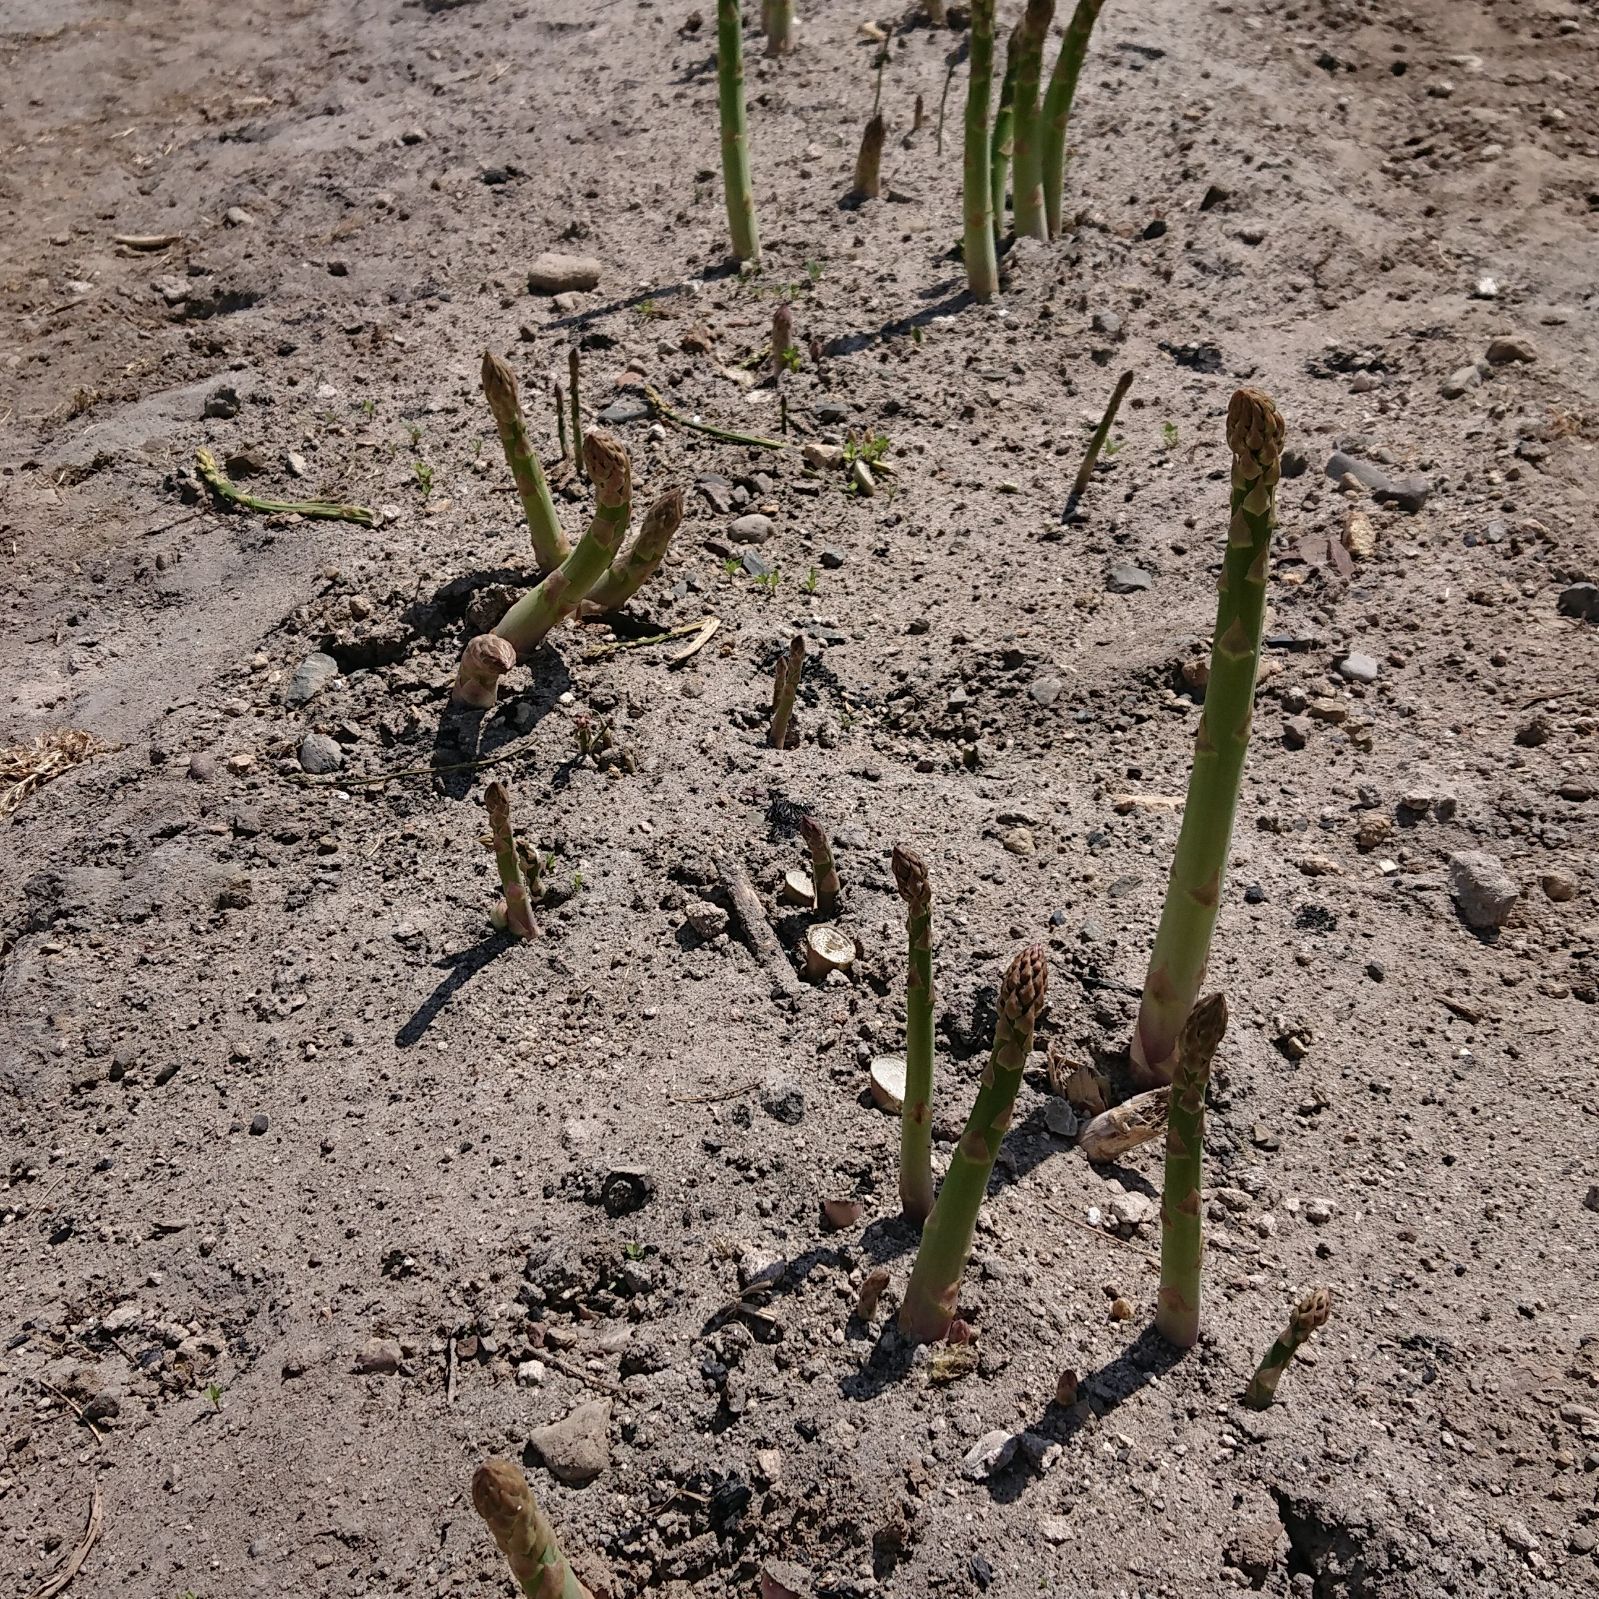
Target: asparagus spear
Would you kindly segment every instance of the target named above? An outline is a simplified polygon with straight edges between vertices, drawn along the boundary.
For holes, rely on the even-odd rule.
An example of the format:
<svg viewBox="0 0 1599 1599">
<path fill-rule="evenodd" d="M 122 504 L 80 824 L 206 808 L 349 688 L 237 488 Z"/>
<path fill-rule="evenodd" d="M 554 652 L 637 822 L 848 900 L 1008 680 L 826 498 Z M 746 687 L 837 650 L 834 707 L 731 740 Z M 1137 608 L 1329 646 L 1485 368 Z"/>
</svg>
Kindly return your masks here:
<svg viewBox="0 0 1599 1599">
<path fill-rule="evenodd" d="M 591 430 L 584 439 L 584 457 L 596 489 L 596 508 L 588 528 L 565 562 L 513 605 L 491 634 L 471 640 L 462 659 L 453 696 L 455 702 L 483 710 L 493 706 L 498 677 L 519 659 L 525 659 L 557 624 L 569 617 L 607 571 L 627 524 L 630 511 L 630 466 L 623 445 L 603 430 Z"/>
<path fill-rule="evenodd" d="M 806 815 L 800 819 L 799 827 L 812 859 L 812 879 L 817 913 L 830 917 L 835 910 L 840 892 L 840 884 L 829 839 L 825 830 L 814 816 Z"/>
<path fill-rule="evenodd" d="M 586 465 L 583 445 L 584 437 L 581 419 L 580 394 L 580 358 L 578 348 L 574 345 L 568 349 L 569 391 L 572 443 L 575 458 L 581 475 L 586 475 Z"/>
<path fill-rule="evenodd" d="M 972 0 L 971 11 L 969 84 L 965 118 L 963 177 L 964 230 L 963 249 L 969 289 L 976 300 L 988 300 L 998 290 L 998 268 L 994 237 L 994 207 L 992 199 L 990 161 L 991 150 L 989 116 L 993 74 L 995 0 Z"/>
<path fill-rule="evenodd" d="M 1279 1381 L 1296 1351 L 1330 1317 L 1331 1303 L 1329 1290 L 1323 1288 L 1312 1291 L 1295 1305 L 1288 1326 L 1267 1351 L 1245 1392 L 1244 1403 L 1253 1409 L 1264 1410 L 1273 1402 Z"/>
<path fill-rule="evenodd" d="M 1019 31 L 1013 115 L 1014 135 L 1014 168 L 1012 176 L 1014 230 L 1017 237 L 1048 238 L 1043 186 L 1042 120 L 1040 110 L 1040 92 L 1043 50 L 1055 8 L 1055 0 L 1028 0 Z"/>
<path fill-rule="evenodd" d="M 881 157 L 886 135 L 886 123 L 879 112 L 874 114 L 865 127 L 855 166 L 851 198 L 858 200 L 879 198 L 881 189 L 880 174 Z"/>
<path fill-rule="evenodd" d="M 1035 1022 L 1044 1005 L 1048 983 L 1047 958 L 1042 946 L 1030 945 L 1016 955 L 1001 984 L 994 1046 L 977 1098 L 927 1222 L 899 1316 L 900 1331 L 923 1343 L 944 1337 L 956 1312 L 961 1278 L 970 1253 L 978 1214 L 1004 1133 L 1009 1126 L 1022 1073 L 1031 1048 Z"/>
<path fill-rule="evenodd" d="M 734 255 L 741 262 L 758 262 L 760 254 L 749 167 L 747 130 L 743 83 L 742 19 L 739 0 L 717 0 L 717 67 L 725 200 Z"/>
<path fill-rule="evenodd" d="M 569 450 L 566 424 L 564 399 L 559 381 L 555 380 L 553 386 L 553 398 L 561 460 L 565 461 Z"/>
<path fill-rule="evenodd" d="M 486 349 L 481 365 L 482 385 L 516 483 L 540 572 L 549 572 L 559 567 L 571 551 L 559 521 L 538 454 L 531 444 L 514 374 L 506 361 Z"/>
<path fill-rule="evenodd" d="M 1273 402 L 1257 389 L 1236 390 L 1229 407 L 1227 433 L 1233 457 L 1230 525 L 1220 583 L 1209 679 L 1197 735 L 1185 809 L 1131 1047 L 1133 1072 L 1147 1083 L 1170 1081 L 1175 1044 L 1203 979 L 1216 920 L 1251 725 L 1253 699 L 1265 610 L 1267 571 L 1284 434 L 1283 422 Z"/>
<path fill-rule="evenodd" d="M 1213 1058 L 1225 1031 L 1228 1017 L 1225 999 L 1219 992 L 1200 1000 L 1188 1017 L 1180 1042 L 1169 1107 L 1162 1205 L 1161 1281 L 1156 1310 L 1156 1328 L 1175 1348 L 1190 1348 L 1198 1340 L 1203 1243 L 1200 1195 L 1202 1176 L 1205 1097 Z"/>
<path fill-rule="evenodd" d="M 588 592 L 585 605 L 600 611 L 614 610 L 626 603 L 659 567 L 682 520 L 685 503 L 684 489 L 675 486 L 657 499 L 646 513 L 639 531 L 626 551 L 616 555 L 604 577 Z"/>
<path fill-rule="evenodd" d="M 774 312 L 770 342 L 770 368 L 774 381 L 780 382 L 787 365 L 788 353 L 793 346 L 793 320 L 792 307 L 785 301 L 781 301 Z"/>
<path fill-rule="evenodd" d="M 778 660 L 774 672 L 774 685 L 769 736 L 771 746 L 780 750 L 786 748 L 790 721 L 803 664 L 805 649 L 803 636 L 796 635 L 792 640 L 787 653 Z"/>
<path fill-rule="evenodd" d="M 764 13 L 764 27 L 766 34 L 766 56 L 777 56 L 789 53 L 793 48 L 794 7 L 793 0 L 768 0 Z"/>
<path fill-rule="evenodd" d="M 492 1458 L 484 1462 L 473 1476 L 472 1493 L 474 1506 L 492 1534 L 527 1599 L 593 1599 L 574 1574 L 548 1520 L 535 1499 L 522 1471 L 509 1460 Z"/>
<path fill-rule="evenodd" d="M 897 889 L 907 908 L 908 958 L 906 1005 L 905 1091 L 901 1111 L 900 1195 L 903 1214 L 916 1225 L 924 1223 L 935 1206 L 931 1162 L 931 1136 L 934 1063 L 933 1046 L 933 989 L 930 928 L 930 882 L 926 865 L 916 853 L 897 845 L 892 852 L 892 866 Z"/>
<path fill-rule="evenodd" d="M 1068 498 L 1068 507 L 1075 505 L 1091 480 L 1096 463 L 1115 420 L 1121 404 L 1133 382 L 1135 374 L 1128 370 L 1119 378 L 1086 451 Z"/>
<path fill-rule="evenodd" d="M 495 779 L 485 789 L 484 800 L 493 836 L 493 849 L 504 897 L 496 909 L 495 920 L 518 937 L 530 938 L 536 935 L 528 889 L 523 876 L 521 857 L 515 842 L 510 821 L 510 796 L 505 784 Z"/>
<path fill-rule="evenodd" d="M 1049 238 L 1060 237 L 1067 125 L 1089 39 L 1104 0 L 1077 0 L 1042 104 L 1042 181 Z"/>
<path fill-rule="evenodd" d="M 1020 25 L 1007 38 L 1006 61 L 994 123 L 990 151 L 990 177 L 993 233 L 996 241 L 1003 237 L 1008 182 L 1014 145 L 1014 106 Z"/>
</svg>

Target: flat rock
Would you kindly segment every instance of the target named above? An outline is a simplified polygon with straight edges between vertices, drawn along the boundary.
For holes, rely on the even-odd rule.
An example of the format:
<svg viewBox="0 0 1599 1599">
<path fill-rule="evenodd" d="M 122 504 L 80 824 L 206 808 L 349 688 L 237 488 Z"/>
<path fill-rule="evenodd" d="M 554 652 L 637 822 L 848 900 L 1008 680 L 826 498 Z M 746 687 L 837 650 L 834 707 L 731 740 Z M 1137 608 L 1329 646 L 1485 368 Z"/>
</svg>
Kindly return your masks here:
<svg viewBox="0 0 1599 1599">
<path fill-rule="evenodd" d="M 961 1470 L 963 1477 L 973 1481 L 984 1481 L 1010 1464 L 1020 1444 L 1019 1435 L 1005 1430 L 992 1430 L 979 1438 L 962 1460 Z"/>
<path fill-rule="evenodd" d="M 345 759 L 342 747 L 329 735 L 313 732 L 307 734 L 301 742 L 298 752 L 299 763 L 304 771 L 319 775 L 334 772 L 342 768 Z"/>
<path fill-rule="evenodd" d="M 729 528 L 729 536 L 735 543 L 752 544 L 763 543 L 773 535 L 775 526 L 771 518 L 761 513 L 750 513 L 736 519 Z"/>
<path fill-rule="evenodd" d="M 306 657 L 296 669 L 284 691 L 284 704 L 292 708 L 304 705 L 317 695 L 327 684 L 339 675 L 339 667 L 334 658 L 322 652 L 314 652 Z"/>
<path fill-rule="evenodd" d="M 1449 863 L 1450 890 L 1463 920 L 1474 929 L 1502 928 L 1520 898 L 1519 886 L 1498 858 L 1483 851 L 1464 851 L 1452 856 Z"/>
<path fill-rule="evenodd" d="M 1375 682 L 1379 673 L 1380 665 L 1376 658 L 1370 655 L 1358 652 L 1351 652 L 1338 661 L 1337 670 L 1339 675 L 1350 681 L 1366 684 Z"/>
<path fill-rule="evenodd" d="M 582 291 L 592 290 L 598 286 L 602 273 L 601 263 L 592 257 L 570 255 L 553 252 L 543 252 L 531 263 L 527 278 L 529 291 L 536 294 L 552 295 L 573 290 Z"/>
<path fill-rule="evenodd" d="M 1139 567 L 1124 563 L 1117 563 L 1108 568 L 1105 579 L 1106 590 L 1115 594 L 1126 594 L 1148 590 L 1152 586 L 1153 578 L 1149 572 Z"/>
<path fill-rule="evenodd" d="M 1382 489 L 1373 489 L 1373 497 L 1380 502 L 1393 504 L 1408 514 L 1415 514 L 1425 506 L 1432 490 L 1431 480 L 1419 474 L 1415 474 L 1391 480 Z"/>
<path fill-rule="evenodd" d="M 557 1479 L 571 1486 L 582 1486 L 600 1475 L 610 1463 L 609 1427 L 612 1407 L 608 1400 L 592 1400 L 578 1406 L 561 1420 L 532 1430 L 528 1441 L 541 1462 Z"/>
<path fill-rule="evenodd" d="M 619 425 L 644 420 L 650 415 L 650 406 L 641 396 L 624 395 L 613 401 L 598 413 L 598 420 L 608 425 Z"/>
<path fill-rule="evenodd" d="M 1456 370 L 1441 382 L 1440 391 L 1444 398 L 1450 399 L 1459 398 L 1472 389 L 1480 386 L 1485 374 L 1481 363 L 1473 363 Z"/>
</svg>

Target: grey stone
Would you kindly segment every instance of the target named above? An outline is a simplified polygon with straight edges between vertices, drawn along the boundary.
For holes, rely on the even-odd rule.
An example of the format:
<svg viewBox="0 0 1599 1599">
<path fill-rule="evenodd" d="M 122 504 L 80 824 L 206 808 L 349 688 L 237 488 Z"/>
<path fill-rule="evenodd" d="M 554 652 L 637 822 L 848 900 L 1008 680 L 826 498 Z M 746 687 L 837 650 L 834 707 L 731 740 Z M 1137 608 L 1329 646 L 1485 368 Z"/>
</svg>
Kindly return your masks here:
<svg viewBox="0 0 1599 1599">
<path fill-rule="evenodd" d="M 836 546 L 827 546 L 822 549 L 819 554 L 820 565 L 825 569 L 834 570 L 841 568 L 845 563 L 846 557 L 845 552 Z"/>
<path fill-rule="evenodd" d="M 822 400 L 813 407 L 813 415 L 818 422 L 827 425 L 841 424 L 848 420 L 850 413 L 850 408 L 842 402 L 835 400 Z"/>
<path fill-rule="evenodd" d="M 1146 1224 L 1155 1218 L 1158 1208 L 1153 1200 L 1141 1193 L 1126 1191 L 1111 1196 L 1107 1207 L 1109 1218 L 1117 1226 L 1139 1227 Z"/>
<path fill-rule="evenodd" d="M 1115 340 L 1120 340 L 1123 334 L 1122 320 L 1116 313 L 1108 311 L 1094 312 L 1091 318 L 1091 327 L 1093 332 Z"/>
<path fill-rule="evenodd" d="M 531 293 L 551 295 L 574 290 L 585 291 L 597 288 L 602 274 L 601 262 L 591 257 L 577 256 L 545 251 L 532 261 L 528 274 L 528 288 Z"/>
<path fill-rule="evenodd" d="M 355 1371 L 360 1374 L 373 1375 L 391 1374 L 398 1370 L 402 1360 L 402 1351 L 397 1340 L 373 1336 L 365 1341 L 355 1357 Z"/>
<path fill-rule="evenodd" d="M 776 570 L 775 566 L 754 549 L 746 549 L 741 556 L 741 564 L 745 574 L 758 580 L 771 577 Z"/>
<path fill-rule="evenodd" d="M 717 513 L 726 514 L 733 509 L 732 486 L 726 479 L 714 474 L 706 474 L 696 478 L 694 487 Z"/>
<path fill-rule="evenodd" d="M 1587 582 L 1580 582 L 1569 586 L 1560 593 L 1558 601 L 1559 615 L 1592 622 L 1599 621 L 1599 585 Z"/>
<path fill-rule="evenodd" d="M 1345 477 L 1351 476 L 1374 492 L 1388 488 L 1388 476 L 1377 466 L 1341 451 L 1333 453 L 1325 468 L 1325 474 L 1336 483 L 1341 483 Z"/>
<path fill-rule="evenodd" d="M 1462 918 L 1474 929 L 1502 928 L 1520 898 L 1519 886 L 1498 858 L 1483 851 L 1464 851 L 1452 856 L 1449 863 L 1450 890 Z"/>
<path fill-rule="evenodd" d="M 559 1480 L 571 1486 L 582 1486 L 600 1475 L 610 1463 L 609 1431 L 611 1408 L 609 1400 L 592 1400 L 578 1406 L 563 1419 L 531 1430 L 529 1443 L 546 1469 Z"/>
<path fill-rule="evenodd" d="M 258 1112 L 253 1116 L 248 1130 L 252 1136 L 263 1136 L 269 1129 L 269 1116 L 264 1112 Z"/>
<path fill-rule="evenodd" d="M 774 534 L 775 526 L 770 517 L 760 513 L 750 513 L 736 519 L 729 528 L 729 535 L 735 543 L 752 544 L 763 543 Z"/>
<path fill-rule="evenodd" d="M 322 652 L 313 652 L 301 662 L 284 691 L 284 705 L 293 708 L 304 705 L 317 695 L 331 680 L 339 675 L 339 666 L 334 658 Z"/>
<path fill-rule="evenodd" d="M 1379 674 L 1380 666 L 1376 658 L 1370 655 L 1358 652 L 1351 652 L 1338 662 L 1337 669 L 1339 675 L 1350 681 L 1366 684 L 1375 682 Z"/>
<path fill-rule="evenodd" d="M 610 425 L 619 425 L 646 419 L 650 414 L 650 407 L 642 397 L 625 395 L 617 398 L 598 413 L 598 421 Z"/>
<path fill-rule="evenodd" d="M 1041 706 L 1048 707 L 1056 704 L 1064 688 L 1064 684 L 1058 677 L 1044 676 L 1036 680 L 1030 688 L 1031 697 Z"/>
<path fill-rule="evenodd" d="M 327 735 L 313 732 L 306 735 L 300 744 L 298 755 L 300 765 L 306 772 L 319 775 L 334 772 L 342 768 L 345 759 L 343 750 L 336 740 Z"/>
<path fill-rule="evenodd" d="M 1479 386 L 1486 374 L 1482 363 L 1473 363 L 1455 371 L 1443 380 L 1440 386 L 1440 390 L 1444 398 L 1450 399 L 1459 398 L 1470 390 Z"/>
<path fill-rule="evenodd" d="M 1148 590 L 1153 584 L 1152 575 L 1144 569 L 1125 563 L 1118 563 L 1111 566 L 1106 573 L 1105 583 L 1108 591 L 1117 594 L 1126 594 Z"/>
<path fill-rule="evenodd" d="M 963 1458 L 961 1470 L 963 1476 L 972 1481 L 984 1481 L 1010 1464 L 1020 1444 L 1020 1435 L 1004 1430 L 993 1430 L 981 1436 Z"/>
<path fill-rule="evenodd" d="M 1431 494 L 1432 486 L 1429 479 L 1419 473 L 1392 480 L 1382 489 L 1373 489 L 1373 497 L 1380 502 L 1393 504 L 1408 514 L 1415 514 L 1423 508 Z"/>
<path fill-rule="evenodd" d="M 803 1121 L 805 1113 L 805 1096 L 802 1088 L 792 1080 L 779 1076 L 767 1078 L 760 1091 L 760 1102 L 763 1110 L 775 1120 L 786 1125 L 796 1125 Z"/>
<path fill-rule="evenodd" d="M 236 390 L 232 385 L 223 384 L 211 391 L 206 398 L 203 409 L 203 415 L 208 418 L 231 419 L 238 417 L 241 407 L 241 403 Z"/>
</svg>

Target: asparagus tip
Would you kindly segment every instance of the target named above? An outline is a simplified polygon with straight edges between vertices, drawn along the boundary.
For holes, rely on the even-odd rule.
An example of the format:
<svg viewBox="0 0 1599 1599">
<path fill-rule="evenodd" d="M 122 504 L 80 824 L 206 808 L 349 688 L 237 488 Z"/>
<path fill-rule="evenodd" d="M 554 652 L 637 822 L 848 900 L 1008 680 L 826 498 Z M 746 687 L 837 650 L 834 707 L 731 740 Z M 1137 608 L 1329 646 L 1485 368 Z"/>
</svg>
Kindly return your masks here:
<svg viewBox="0 0 1599 1599">
<path fill-rule="evenodd" d="M 892 852 L 891 862 L 897 890 L 910 909 L 915 910 L 925 907 L 930 898 L 930 880 L 926 864 L 916 852 L 904 846 L 895 845 Z"/>
<path fill-rule="evenodd" d="M 1046 951 L 1040 944 L 1025 946 L 1014 958 L 1001 983 L 999 1004 L 1001 1013 L 1011 1018 L 1018 1026 L 1031 1030 L 1047 999 L 1049 970 Z"/>
</svg>

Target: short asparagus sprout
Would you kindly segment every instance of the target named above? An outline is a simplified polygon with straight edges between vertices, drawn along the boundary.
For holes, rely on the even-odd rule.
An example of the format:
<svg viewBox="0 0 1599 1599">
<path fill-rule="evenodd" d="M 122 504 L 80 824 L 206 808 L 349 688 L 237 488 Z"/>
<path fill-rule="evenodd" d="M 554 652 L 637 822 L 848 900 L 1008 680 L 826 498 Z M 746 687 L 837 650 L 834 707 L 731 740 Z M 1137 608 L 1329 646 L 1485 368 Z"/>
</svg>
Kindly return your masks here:
<svg viewBox="0 0 1599 1599">
<path fill-rule="evenodd" d="M 774 671 L 774 683 L 769 734 L 769 742 L 772 747 L 781 750 L 787 747 L 791 718 L 804 660 L 805 646 L 803 637 L 796 634 L 785 654 L 779 658 Z"/>
<path fill-rule="evenodd" d="M 774 380 L 779 380 L 788 368 L 791 360 L 790 351 L 795 349 L 793 341 L 793 316 L 791 306 L 785 301 L 780 303 L 774 312 L 770 344 L 770 369 Z"/>
<path fill-rule="evenodd" d="M 1016 237 L 1048 238 L 1043 179 L 1043 123 L 1040 100 L 1043 49 L 1054 14 L 1056 0 L 1028 0 L 1018 35 L 1013 106 L 1014 168 L 1012 178 L 1014 225 Z"/>
<path fill-rule="evenodd" d="M 1280 1379 L 1296 1352 L 1330 1318 L 1331 1298 L 1328 1289 L 1318 1287 L 1295 1305 L 1286 1330 L 1271 1345 L 1246 1389 L 1243 1402 L 1252 1409 L 1263 1410 L 1272 1405 Z"/>
<path fill-rule="evenodd" d="M 742 20 L 739 0 L 717 0 L 717 63 L 722 156 L 725 196 L 733 253 L 740 262 L 759 262 L 760 251 L 750 175 L 748 139 L 744 94 Z"/>
<path fill-rule="evenodd" d="M 807 815 L 800 819 L 799 828 L 811 857 L 815 908 L 822 916 L 831 916 L 836 908 L 840 893 L 840 883 L 828 835 L 815 816 Z"/>
<path fill-rule="evenodd" d="M 1201 1204 L 1205 1096 L 1213 1058 L 1227 1027 L 1227 1006 L 1220 993 L 1201 999 L 1190 1014 L 1180 1041 L 1169 1106 L 1162 1201 L 1161 1281 L 1157 1303 L 1156 1328 L 1175 1348 L 1191 1348 L 1199 1337 L 1203 1247 Z"/>
<path fill-rule="evenodd" d="M 876 112 L 866 124 L 856 162 L 850 198 L 857 200 L 878 199 L 881 191 L 881 159 L 886 136 L 886 126 L 882 113 Z"/>
<path fill-rule="evenodd" d="M 590 1593 L 575 1576 L 549 1521 L 536 1500 L 521 1469 L 507 1459 L 491 1458 L 478 1468 L 472 1482 L 473 1505 L 492 1534 L 526 1599 L 593 1599 Z"/>
<path fill-rule="evenodd" d="M 1061 234 L 1067 127 L 1080 74 L 1093 28 L 1105 0 L 1077 0 L 1041 105 L 1042 178 L 1048 235 L 1052 240 Z"/>
<path fill-rule="evenodd" d="M 1031 1047 L 1035 1024 L 1047 998 L 1048 967 L 1045 949 L 1035 944 L 1024 948 L 1012 962 L 1001 983 L 994 1045 L 975 1103 L 923 1232 L 921 1243 L 899 1316 L 900 1331 L 916 1341 L 929 1342 L 946 1336 L 957 1309 L 961 1279 L 970 1254 L 978 1215 L 1001 1143 L 1012 1117 L 1016 1095 Z"/>
<path fill-rule="evenodd" d="M 561 528 L 541 462 L 531 442 L 514 374 L 508 363 L 490 351 L 485 351 L 481 369 L 482 384 L 521 501 L 538 566 L 542 573 L 557 569 L 571 551 Z"/>
<path fill-rule="evenodd" d="M 493 836 L 493 850 L 504 896 L 494 910 L 495 923 L 520 938 L 536 937 L 537 928 L 533 920 L 531 905 L 536 893 L 531 891 L 523 874 L 529 857 L 518 846 L 511 827 L 509 792 L 503 783 L 497 780 L 489 783 L 483 797 Z"/>
<path fill-rule="evenodd" d="M 990 117 L 994 56 L 994 0 L 972 0 L 971 11 L 969 84 L 965 118 L 963 173 L 963 247 L 969 291 L 979 301 L 989 300 L 998 289 L 998 269 L 995 245 L 990 163 L 991 149 Z"/>
<path fill-rule="evenodd" d="M 907 909 L 908 958 L 906 1016 L 905 1088 L 901 1113 L 900 1196 L 903 1215 L 920 1226 L 933 1210 L 934 1192 L 931 1162 L 932 1101 L 934 1077 L 930 878 L 924 860 L 909 848 L 895 846 L 891 860 L 896 887 Z"/>
<path fill-rule="evenodd" d="M 1264 620 L 1270 543 L 1276 523 L 1276 495 L 1284 438 L 1283 421 L 1271 399 L 1256 389 L 1242 388 L 1233 394 L 1226 425 L 1232 459 L 1231 519 L 1220 581 L 1209 678 L 1197 735 L 1185 809 L 1131 1047 L 1132 1068 L 1145 1082 L 1170 1082 L 1177 1039 L 1203 981 L 1218 911 L 1251 727 L 1254 693 Z"/>
</svg>

